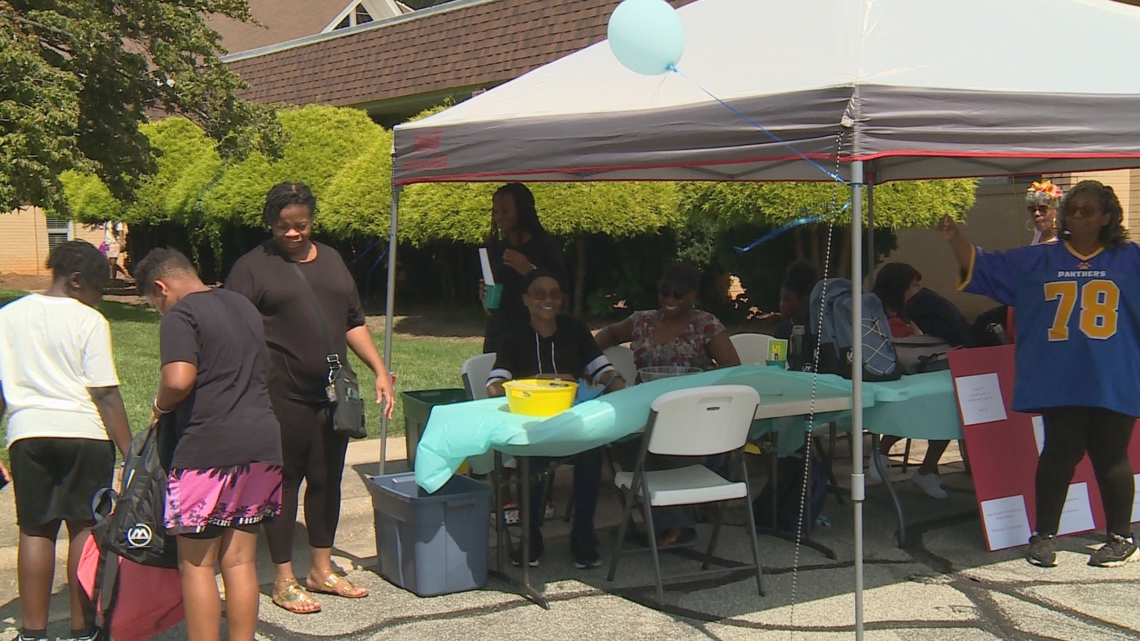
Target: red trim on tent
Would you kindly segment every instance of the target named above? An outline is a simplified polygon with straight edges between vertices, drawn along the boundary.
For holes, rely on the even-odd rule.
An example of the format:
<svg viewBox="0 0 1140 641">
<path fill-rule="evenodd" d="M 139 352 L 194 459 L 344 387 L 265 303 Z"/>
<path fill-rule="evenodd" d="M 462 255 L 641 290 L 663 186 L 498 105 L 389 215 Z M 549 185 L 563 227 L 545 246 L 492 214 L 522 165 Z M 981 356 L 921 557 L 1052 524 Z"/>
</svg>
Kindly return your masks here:
<svg viewBox="0 0 1140 641">
<path fill-rule="evenodd" d="M 752 163 L 779 162 L 798 159 L 800 155 L 784 155 L 759 158 L 705 162 L 559 168 L 550 168 L 509 171 L 465 173 L 400 179 L 392 183 L 397 186 L 421 183 L 442 182 L 487 182 L 507 176 L 526 176 L 552 173 L 571 174 L 678 168 L 714 167 L 728 165 L 742 165 Z M 1131 159 L 1140 160 L 1140 153 L 1062 153 L 1046 154 L 1022 153 L 921 151 L 891 151 L 838 159 L 843 163 L 895 157 L 992 158 L 1016 158 L 1050 160 L 1077 159 Z M 643 181 L 675 181 L 675 178 L 590 178 L 590 181 L 612 182 Z M 996 171 L 992 173 L 979 173 L 969 177 L 978 177 L 1025 175 L 1037 175 L 1042 172 L 1022 172 Z M 803 154 L 811 160 L 834 160 L 833 156 L 822 154 Z M 1097 168 L 1097 171 L 1135 168 L 1139 165 L 1130 164 L 1118 167 Z M 781 179 L 758 179 L 750 182 L 787 182 Z M 688 177 L 682 180 L 702 180 L 717 181 L 716 177 L 711 176 L 706 179 Z M 930 180 L 956 178 L 961 176 L 923 178 Z M 552 182 L 577 182 L 572 177 Z M 821 177 L 820 182 L 828 182 Z"/>
</svg>

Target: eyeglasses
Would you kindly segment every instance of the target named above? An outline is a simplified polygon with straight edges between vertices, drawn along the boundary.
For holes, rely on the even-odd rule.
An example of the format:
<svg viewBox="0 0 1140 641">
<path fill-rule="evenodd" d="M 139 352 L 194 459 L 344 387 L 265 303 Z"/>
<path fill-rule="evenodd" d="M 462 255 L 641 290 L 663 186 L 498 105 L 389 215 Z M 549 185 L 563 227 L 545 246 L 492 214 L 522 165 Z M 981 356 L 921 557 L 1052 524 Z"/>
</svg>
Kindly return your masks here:
<svg viewBox="0 0 1140 641">
<path fill-rule="evenodd" d="M 1078 209 L 1067 209 L 1063 212 L 1064 218 L 1091 218 L 1096 216 L 1102 212 L 1096 207 L 1091 205 L 1087 205 Z"/>
<path fill-rule="evenodd" d="M 1027 206 L 1027 210 L 1031 213 L 1039 212 L 1043 214 L 1047 213 L 1050 209 L 1054 208 L 1050 205 L 1037 205 L 1035 206 L 1031 205 Z"/>
<path fill-rule="evenodd" d="M 670 297 L 676 300 L 682 300 L 689 294 L 691 290 L 687 288 L 673 285 L 668 283 L 663 282 L 658 284 L 658 292 L 661 297 L 666 298 Z"/>
</svg>

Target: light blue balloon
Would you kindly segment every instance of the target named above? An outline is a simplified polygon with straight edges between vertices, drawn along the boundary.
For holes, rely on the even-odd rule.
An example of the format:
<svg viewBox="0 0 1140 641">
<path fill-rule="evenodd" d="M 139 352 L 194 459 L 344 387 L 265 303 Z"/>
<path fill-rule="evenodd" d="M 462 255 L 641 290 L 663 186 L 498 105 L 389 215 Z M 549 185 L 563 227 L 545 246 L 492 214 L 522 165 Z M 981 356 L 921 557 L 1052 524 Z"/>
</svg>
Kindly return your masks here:
<svg viewBox="0 0 1140 641">
<path fill-rule="evenodd" d="M 608 40 L 615 57 L 626 67 L 637 73 L 645 75 L 661 75 L 671 70 L 680 61 L 684 47 L 684 33 L 681 21 L 675 10 L 664 0 L 624 0 L 614 11 L 608 23 Z"/>
</svg>

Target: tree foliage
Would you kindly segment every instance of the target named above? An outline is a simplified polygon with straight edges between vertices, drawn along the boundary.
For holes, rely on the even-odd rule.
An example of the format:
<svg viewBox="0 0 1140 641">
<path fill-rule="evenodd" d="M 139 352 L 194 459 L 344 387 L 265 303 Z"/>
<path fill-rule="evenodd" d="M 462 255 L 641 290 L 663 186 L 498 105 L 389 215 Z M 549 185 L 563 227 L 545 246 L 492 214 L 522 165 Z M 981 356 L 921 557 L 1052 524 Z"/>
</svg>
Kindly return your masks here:
<svg viewBox="0 0 1140 641">
<path fill-rule="evenodd" d="M 27 202 L 60 212 L 65 206 L 61 176 L 68 170 L 97 175 L 116 198 L 128 202 L 141 179 L 159 169 L 143 125 L 154 110 L 189 115 L 216 144 L 221 157 L 240 156 L 253 147 L 276 156 L 282 139 L 271 108 L 239 100 L 234 94 L 243 84 L 217 57 L 223 53 L 218 34 L 206 26 L 205 17 L 216 13 L 238 20 L 250 19 L 247 0 L 132 0 L 126 3 L 95 0 L 59 0 L 49 3 L 26 0 L 0 0 L 0 166 L 0 204 L 9 210 Z"/>
<path fill-rule="evenodd" d="M 557 183 L 528 185 L 534 194 L 539 217 L 545 229 L 555 236 L 573 237 L 585 234 L 600 234 L 623 238 L 679 224 L 684 220 L 677 206 L 677 190 L 672 183 L 601 183 Z M 498 184 L 432 184 L 412 185 L 405 190 L 400 201 L 400 238 L 419 246 L 438 239 L 475 245 L 485 242 L 491 231 L 491 201 Z"/>
<path fill-rule="evenodd" d="M 97 176 L 69 170 L 60 176 L 60 181 L 70 209 L 77 221 L 91 224 L 122 220 L 122 206 L 102 181 Z"/>
<path fill-rule="evenodd" d="M 388 233 L 391 202 L 391 155 L 392 135 L 390 131 L 383 130 L 374 135 L 375 141 L 338 173 L 325 191 L 327 195 L 320 205 L 321 212 L 318 221 L 323 231 L 336 235 L 356 235 L 386 238 Z"/>
<path fill-rule="evenodd" d="M 334 184 L 349 185 L 358 178 L 374 185 L 379 178 L 367 174 L 374 169 L 380 178 L 390 174 L 391 133 L 374 123 L 364 112 L 356 109 L 311 105 L 297 109 L 286 109 L 279 112 L 280 123 L 288 138 L 280 158 L 275 161 L 258 152 L 224 167 L 221 174 L 202 197 L 202 205 L 208 219 L 258 228 L 265 195 L 274 184 L 285 181 L 306 183 L 318 198 L 318 209 L 322 212 L 315 221 L 319 231 L 334 237 L 342 237 L 358 231 L 377 227 L 372 221 L 354 221 L 352 226 L 341 224 L 356 216 L 352 203 L 342 206 L 328 200 L 329 195 L 335 193 Z M 388 214 L 385 203 L 381 216 L 386 219 Z"/>
<path fill-rule="evenodd" d="M 201 172 L 203 163 L 216 169 L 222 163 L 214 144 L 199 127 L 185 118 L 169 118 L 145 125 L 140 129 L 147 137 L 152 148 L 158 151 L 157 171 L 141 183 L 135 192 L 133 201 L 124 209 L 124 221 L 129 223 L 142 222 L 160 223 L 170 221 L 185 224 L 191 222 L 191 211 L 198 196 L 210 179 Z"/>
<path fill-rule="evenodd" d="M 850 209 L 843 209 L 850 198 L 850 187 L 837 183 L 684 183 L 679 186 L 681 210 L 696 216 L 711 219 L 727 227 L 743 225 L 777 226 L 799 218 L 821 216 L 838 225 L 850 225 Z M 945 214 L 949 213 L 960 219 L 975 202 L 976 181 L 970 179 L 890 182 L 874 188 L 874 210 L 875 226 L 892 230 L 933 226 Z"/>
</svg>

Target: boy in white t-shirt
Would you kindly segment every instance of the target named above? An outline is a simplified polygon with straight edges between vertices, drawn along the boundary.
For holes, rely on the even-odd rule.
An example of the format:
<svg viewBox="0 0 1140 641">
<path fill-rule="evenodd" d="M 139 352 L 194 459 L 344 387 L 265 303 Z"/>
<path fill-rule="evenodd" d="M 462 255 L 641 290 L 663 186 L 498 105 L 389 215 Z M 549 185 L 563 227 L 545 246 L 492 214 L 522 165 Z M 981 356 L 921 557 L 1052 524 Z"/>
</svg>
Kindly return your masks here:
<svg viewBox="0 0 1140 641">
<path fill-rule="evenodd" d="M 7 440 L 20 536 L 18 562 L 21 626 L 20 641 L 47 639 L 47 617 L 54 572 L 56 538 L 62 522 L 67 524 L 69 540 L 68 575 L 71 609 L 71 631 L 67 639 L 95 639 L 94 612 L 76 577 L 82 548 L 94 520 L 91 505 L 95 493 L 112 482 L 116 445 L 121 453 L 129 449 L 131 436 L 111 352 L 110 325 L 95 308 L 108 278 L 107 262 L 97 248 L 83 241 L 70 241 L 56 248 L 47 262 L 53 273 L 53 285 L 43 294 L 31 294 L 0 308 L 0 415 L 8 411 Z"/>
</svg>

